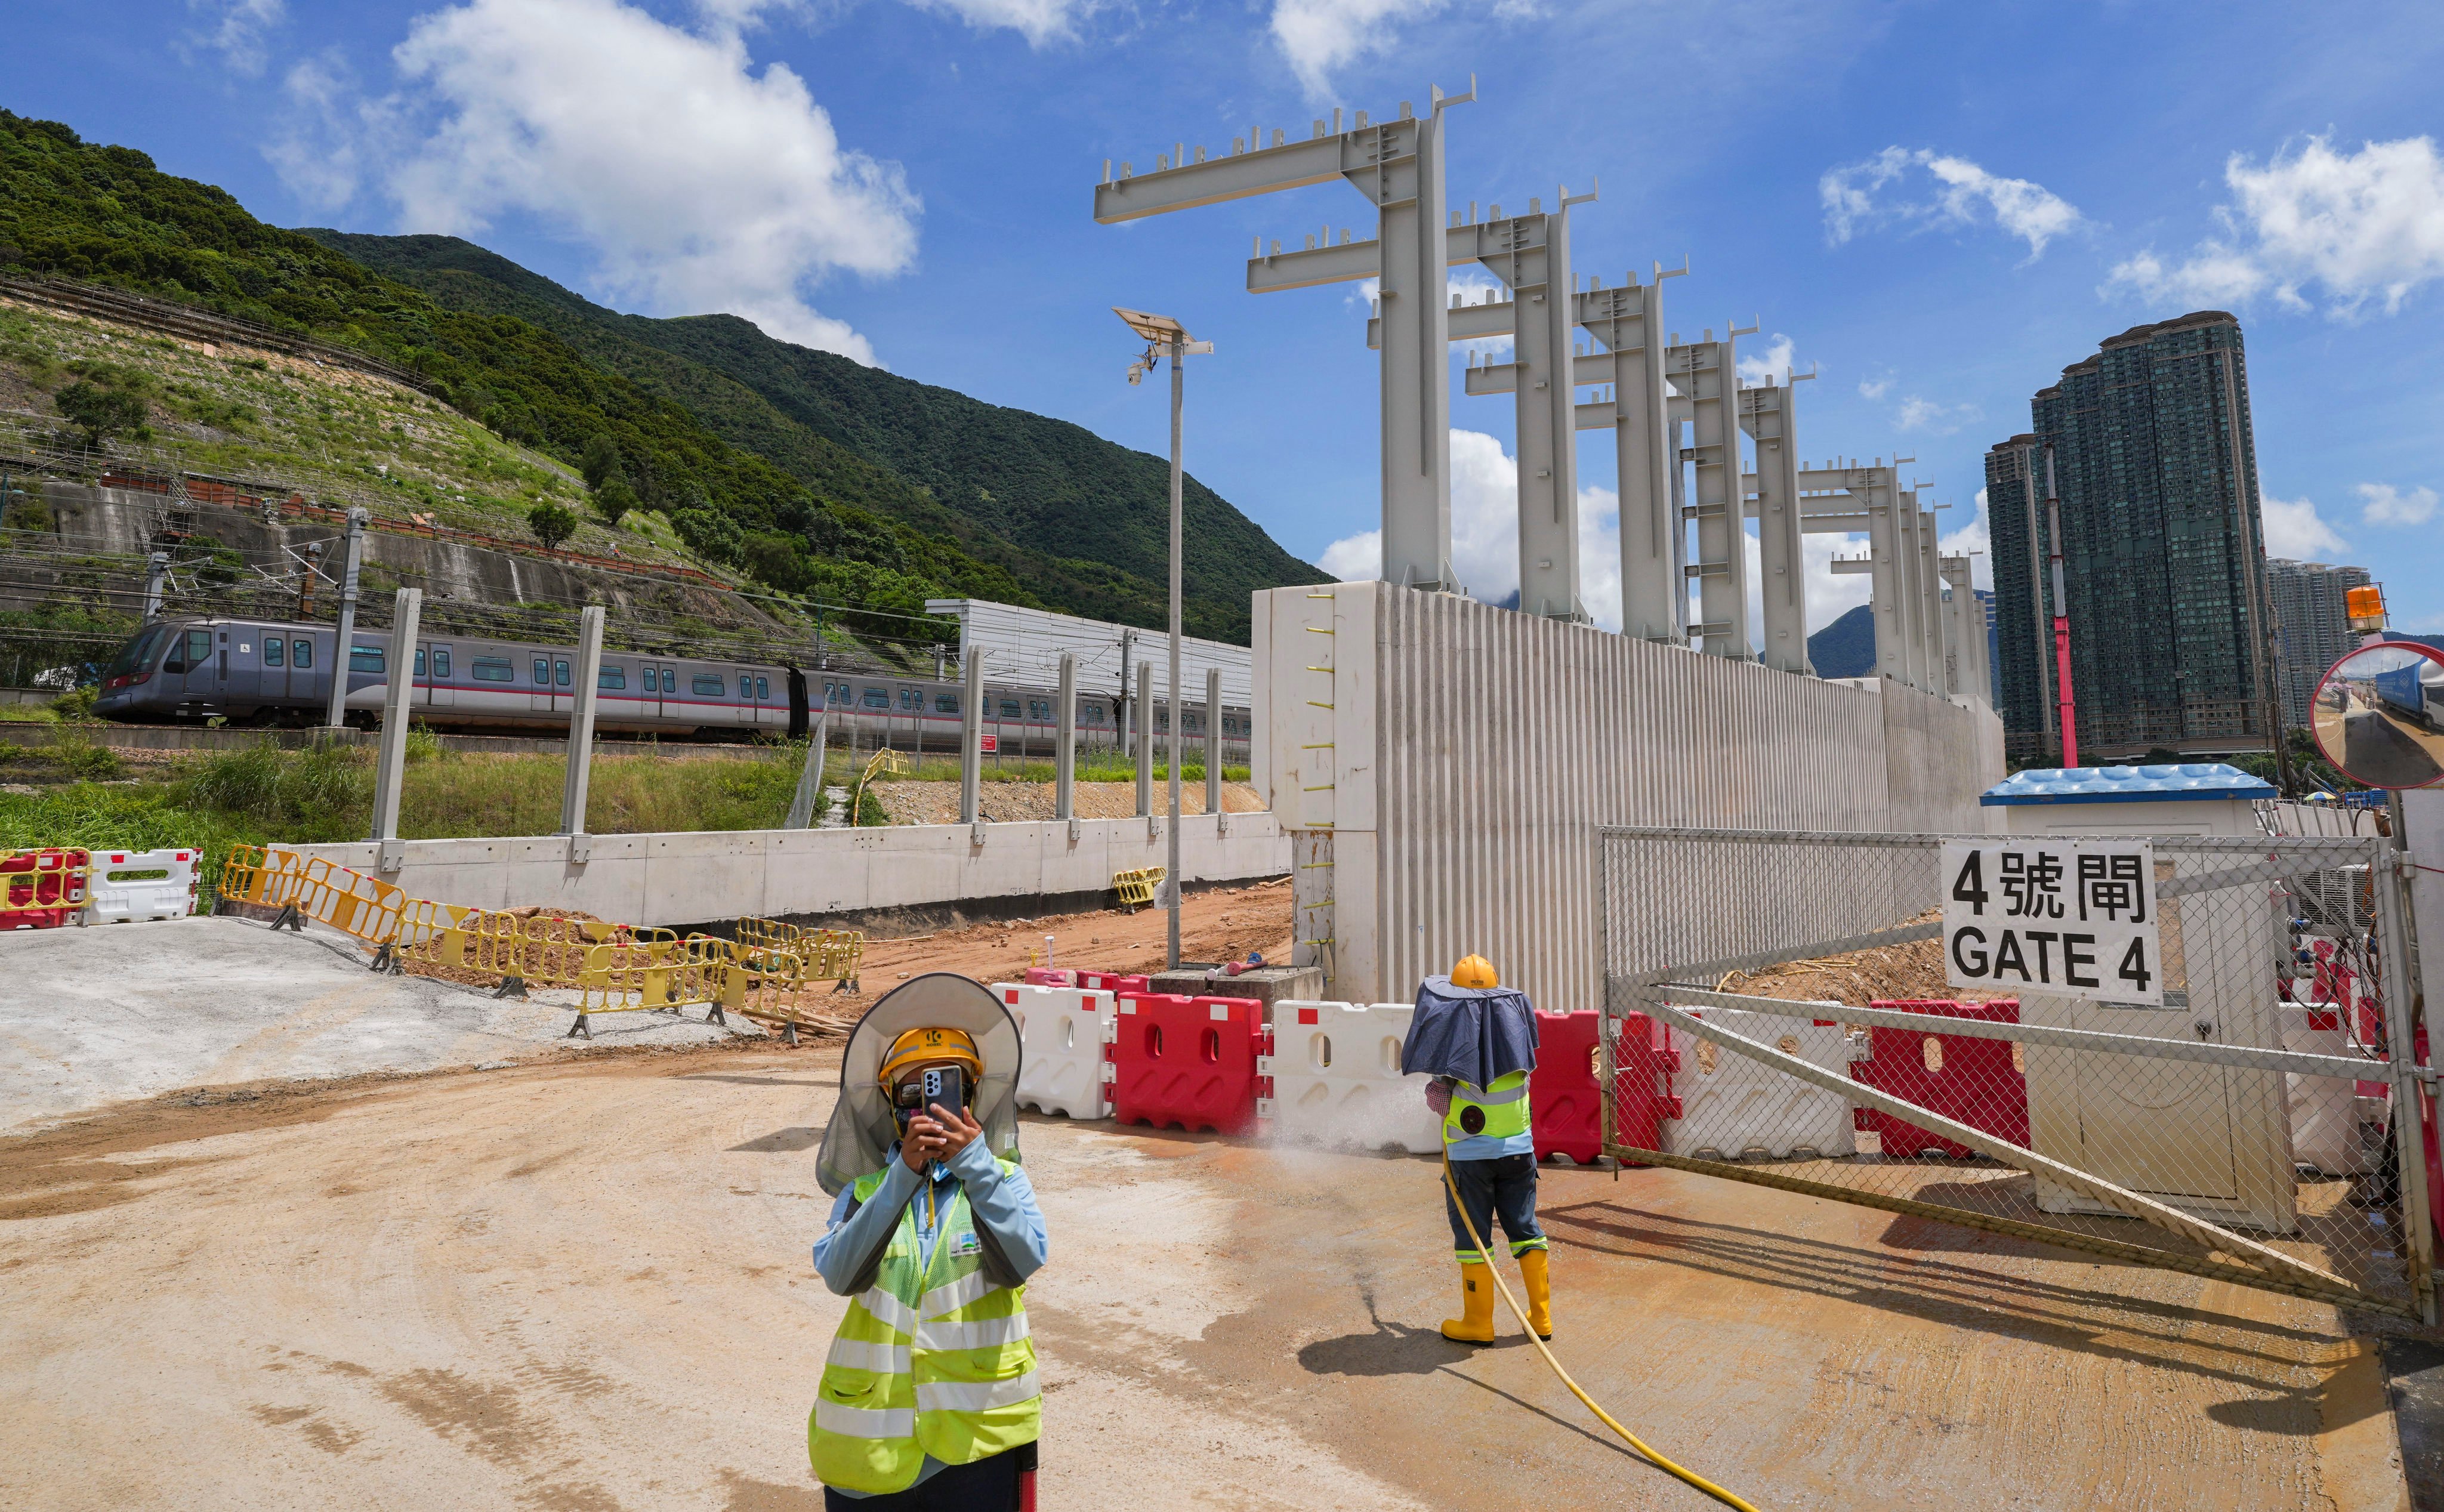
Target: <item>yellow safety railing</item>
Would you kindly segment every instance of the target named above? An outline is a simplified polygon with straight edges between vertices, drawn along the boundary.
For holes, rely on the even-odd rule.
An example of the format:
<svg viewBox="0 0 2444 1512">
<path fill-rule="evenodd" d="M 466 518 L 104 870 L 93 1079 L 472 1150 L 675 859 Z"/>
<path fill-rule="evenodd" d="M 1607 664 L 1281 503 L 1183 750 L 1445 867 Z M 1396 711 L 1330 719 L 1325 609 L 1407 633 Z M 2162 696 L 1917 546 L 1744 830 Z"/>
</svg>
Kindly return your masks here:
<svg viewBox="0 0 2444 1512">
<path fill-rule="evenodd" d="M 1155 889 L 1165 880 L 1166 869 L 1161 866 L 1116 871 L 1112 884 L 1120 904 L 1132 909 L 1152 904 Z"/>
<path fill-rule="evenodd" d="M 858 987 L 866 938 L 862 931 L 841 930 L 818 930 L 763 917 L 742 916 L 735 920 L 734 936 L 738 944 L 751 950 L 783 950 L 799 958 L 805 980 L 835 982 L 834 991 L 855 991 Z"/>
</svg>

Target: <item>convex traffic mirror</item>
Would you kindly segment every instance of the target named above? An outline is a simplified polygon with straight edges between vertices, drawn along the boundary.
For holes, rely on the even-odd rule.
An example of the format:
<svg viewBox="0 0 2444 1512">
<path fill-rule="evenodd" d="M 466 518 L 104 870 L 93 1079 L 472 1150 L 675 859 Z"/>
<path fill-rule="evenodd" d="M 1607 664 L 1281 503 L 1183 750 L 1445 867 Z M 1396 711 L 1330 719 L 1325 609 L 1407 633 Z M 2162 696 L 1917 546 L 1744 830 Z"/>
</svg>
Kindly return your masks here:
<svg viewBox="0 0 2444 1512">
<path fill-rule="evenodd" d="M 2351 779 L 2373 787 L 2419 788 L 2444 780 L 2444 652 L 2415 642 L 2393 641 L 2362 647 L 2341 659 L 2326 673 L 2315 696 L 2311 725 L 2316 741 L 2327 760 Z"/>
</svg>

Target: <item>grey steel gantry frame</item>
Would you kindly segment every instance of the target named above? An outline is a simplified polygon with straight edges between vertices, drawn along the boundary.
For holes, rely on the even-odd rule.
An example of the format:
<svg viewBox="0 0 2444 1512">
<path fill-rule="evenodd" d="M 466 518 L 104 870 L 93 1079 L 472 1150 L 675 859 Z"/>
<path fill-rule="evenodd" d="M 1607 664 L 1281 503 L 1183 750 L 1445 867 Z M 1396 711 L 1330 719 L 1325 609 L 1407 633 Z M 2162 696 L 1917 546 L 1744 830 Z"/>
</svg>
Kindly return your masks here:
<svg viewBox="0 0 2444 1512">
<path fill-rule="evenodd" d="M 1291 142 L 1277 129 L 1268 146 L 1257 132 L 1234 143 L 1231 156 L 1210 159 L 1200 145 L 1190 162 L 1185 145 L 1157 159 L 1157 172 L 1139 177 L 1126 162 L 1115 177 L 1108 163 L 1095 197 L 1095 220 L 1109 224 L 1341 179 L 1362 192 L 1379 210 L 1378 236 L 1365 251 L 1377 266 L 1357 276 L 1379 275 L 1383 307 L 1390 312 L 1381 355 L 1382 578 L 1427 590 L 1453 588 L 1450 518 L 1448 327 L 1440 232 L 1445 220 L 1443 112 L 1475 98 L 1473 78 L 1468 94 L 1446 97 L 1435 87 L 1425 116 L 1404 101 L 1396 120 L 1370 124 L 1362 112 L 1352 130 L 1330 130 L 1319 119 L 1308 140 Z"/>
<path fill-rule="evenodd" d="M 1446 266 L 1475 262 L 1490 270 L 1513 296 L 1502 305 L 1514 341 L 1514 360 L 1503 368 L 1516 404 L 1516 486 L 1521 609 L 1546 617 L 1585 622 L 1580 557 L 1574 414 L 1574 342 L 1575 303 L 1562 294 L 1576 289 L 1569 250 L 1568 210 L 1596 198 L 1593 193 L 1573 197 L 1563 188 L 1552 213 L 1532 197 L 1528 214 L 1505 218 L 1498 204 L 1484 222 L 1453 212 L 1446 232 Z M 1296 252 L 1250 259 L 1250 287 L 1258 292 L 1324 282 L 1327 271 L 1342 279 L 1369 276 L 1366 246 L 1324 249 L 1331 255 L 1314 263 Z M 1369 322 L 1370 345 L 1379 345 L 1383 319 L 1379 311 Z M 1447 310 L 1447 337 L 1463 309 L 1488 307 L 1453 305 Z M 1520 323 L 1515 311 L 1524 301 L 1533 317 Z"/>
</svg>

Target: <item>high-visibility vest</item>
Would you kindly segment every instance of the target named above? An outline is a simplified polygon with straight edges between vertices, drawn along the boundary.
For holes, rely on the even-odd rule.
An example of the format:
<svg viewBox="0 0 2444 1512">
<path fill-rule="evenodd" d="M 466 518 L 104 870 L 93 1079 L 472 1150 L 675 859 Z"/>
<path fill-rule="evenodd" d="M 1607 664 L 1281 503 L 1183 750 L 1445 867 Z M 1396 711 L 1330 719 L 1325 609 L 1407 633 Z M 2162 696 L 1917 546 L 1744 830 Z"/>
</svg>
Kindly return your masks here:
<svg viewBox="0 0 2444 1512">
<path fill-rule="evenodd" d="M 1037 1440 L 1042 1403 L 1022 1286 L 996 1286 L 982 1272 L 981 1245 L 963 1188 L 943 1213 L 930 1265 L 921 1265 L 914 1213 L 903 1209 L 872 1287 L 851 1300 L 827 1358 L 809 1422 L 809 1454 L 817 1479 L 831 1486 L 870 1494 L 898 1492 L 913 1484 L 926 1455 L 950 1466 L 972 1463 Z M 861 1177 L 853 1188 L 861 1205 L 871 1200 L 886 1173 Z M 1000 1161 L 1005 1176 L 1018 1170 L 1014 1162 Z"/>
<path fill-rule="evenodd" d="M 1521 1070 L 1497 1079 L 1491 1086 L 1481 1091 L 1464 1082 L 1453 1082 L 1443 1128 L 1443 1139 L 1447 1145 L 1476 1135 L 1504 1138 L 1527 1133 L 1531 1128 L 1528 1097 L 1528 1072 Z"/>
</svg>

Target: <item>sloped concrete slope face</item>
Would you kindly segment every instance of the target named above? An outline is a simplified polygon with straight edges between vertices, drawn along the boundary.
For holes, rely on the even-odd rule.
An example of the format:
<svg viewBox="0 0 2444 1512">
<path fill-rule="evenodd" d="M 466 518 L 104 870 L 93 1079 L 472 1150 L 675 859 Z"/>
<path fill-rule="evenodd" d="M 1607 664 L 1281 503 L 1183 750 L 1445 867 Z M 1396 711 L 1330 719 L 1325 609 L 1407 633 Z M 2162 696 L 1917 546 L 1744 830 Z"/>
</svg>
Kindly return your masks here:
<svg viewBox="0 0 2444 1512">
<path fill-rule="evenodd" d="M 1600 926 L 1594 832 L 1604 824 L 1824 830 L 1984 831 L 1977 796 L 2003 776 L 2000 721 L 1988 710 L 1892 685 L 1847 687 L 1385 583 L 1276 590 L 1257 597 L 1255 631 L 1258 788 L 1292 841 L 1301 960 L 1327 966 L 1327 997 L 1353 1002 L 1398 997 L 1466 951 L 1484 952 L 1545 1008 L 1597 1007 Z"/>
<path fill-rule="evenodd" d="M 1059 896 L 1109 890 L 1114 871 L 1165 864 L 1166 843 L 1157 824 L 1135 819 L 1079 821 L 1077 839 L 1062 821 L 986 824 L 981 845 L 968 825 L 920 825 L 829 830 L 667 833 L 588 837 L 585 860 L 573 862 L 567 837 L 406 841 L 398 872 L 376 873 L 377 847 L 371 842 L 298 848 L 403 888 L 410 895 L 491 910 L 540 904 L 642 925 L 686 925 L 742 915 L 798 916 L 1004 897 Z M 1279 876 L 1288 866 L 1287 840 L 1268 814 L 1229 814 L 1227 834 L 1216 835 L 1216 818 L 1200 815 L 1182 821 L 1182 874 L 1189 883 Z"/>
</svg>

